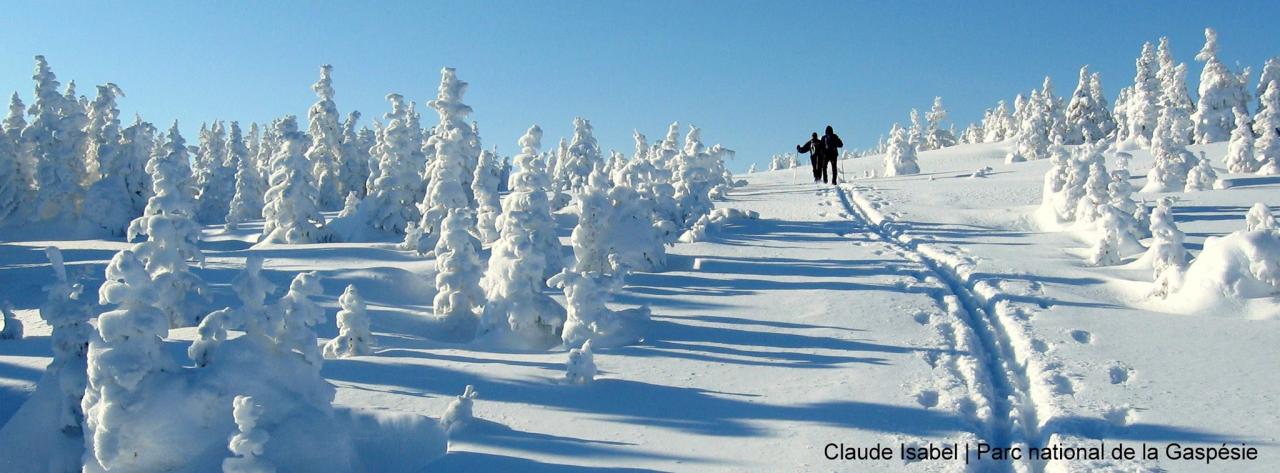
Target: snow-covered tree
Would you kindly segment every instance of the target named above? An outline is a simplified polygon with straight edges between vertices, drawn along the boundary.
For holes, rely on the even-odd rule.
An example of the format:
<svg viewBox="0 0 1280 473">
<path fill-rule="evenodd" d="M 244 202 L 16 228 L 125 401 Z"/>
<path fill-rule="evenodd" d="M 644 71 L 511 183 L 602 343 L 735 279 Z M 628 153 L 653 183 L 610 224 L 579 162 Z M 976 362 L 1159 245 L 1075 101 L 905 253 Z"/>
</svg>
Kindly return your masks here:
<svg viewBox="0 0 1280 473">
<path fill-rule="evenodd" d="M 338 189 L 342 195 L 347 196 L 353 193 L 358 197 L 366 196 L 366 189 L 365 184 L 369 176 L 370 169 L 369 164 L 369 147 L 365 145 L 356 126 L 361 115 L 358 111 L 351 111 L 343 123 L 342 132 L 341 150 L 339 154 L 341 161 L 338 170 Z"/>
<path fill-rule="evenodd" d="M 420 217 L 414 196 L 414 182 L 421 181 L 417 170 L 412 167 L 412 150 L 419 145 L 413 142 L 409 128 L 409 115 L 403 96 L 396 94 L 389 94 L 386 99 L 391 102 L 392 110 L 385 115 L 387 122 L 378 133 L 377 142 L 371 152 L 371 159 L 378 162 L 376 175 L 372 175 L 367 197 L 361 202 L 371 227 L 394 233 L 403 232 L 409 222 L 416 222 Z"/>
<path fill-rule="evenodd" d="M 518 141 L 523 151 L 516 157 L 517 171 L 512 177 L 512 189 L 503 202 L 504 212 L 498 221 L 500 238 L 493 246 L 488 268 L 481 282 L 487 302 L 482 313 L 478 335 L 498 345 L 532 348 L 546 348 L 559 342 L 558 333 L 564 321 L 563 309 L 543 292 L 543 283 L 548 267 L 559 269 L 560 248 L 551 217 L 546 191 L 550 184 L 538 154 L 542 131 L 536 124 Z M 553 267 L 548 261 L 557 262 Z"/>
<path fill-rule="evenodd" d="M 141 261 L 130 250 L 116 253 L 106 270 L 106 280 L 99 291 L 99 304 L 115 306 L 98 317 L 97 336 L 90 342 L 88 352 L 88 386 L 82 403 L 85 414 L 85 439 L 92 447 L 85 460 L 101 470 L 129 471 L 137 468 L 138 458 L 128 448 L 135 434 L 131 430 L 135 428 L 132 419 L 137 408 L 148 396 L 148 378 L 157 373 L 176 368 L 175 363 L 162 350 L 163 339 L 169 333 L 169 321 L 164 312 L 155 306 L 157 299 L 156 284 Z"/>
<path fill-rule="evenodd" d="M 1278 229 L 1276 221 L 1269 208 L 1264 203 L 1255 203 L 1246 214 L 1246 226 L 1245 231 L 1275 231 Z"/>
<path fill-rule="evenodd" d="M 1194 142 L 1199 143 L 1211 143 L 1229 139 L 1231 130 L 1235 128 L 1234 109 L 1247 107 L 1238 91 L 1238 77 L 1227 69 L 1217 56 L 1217 33 L 1211 28 L 1205 28 L 1205 43 L 1195 59 L 1204 63 L 1199 84 L 1199 99 L 1194 113 L 1191 118 L 1194 123 Z"/>
<path fill-rule="evenodd" d="M 1264 106 L 1254 118 L 1254 128 L 1261 130 L 1255 143 L 1256 155 L 1258 163 L 1258 174 L 1271 175 L 1280 174 L 1280 82 L 1274 81 L 1269 83 L 1261 99 Z"/>
<path fill-rule="evenodd" d="M 893 176 L 917 174 L 921 171 L 917 163 L 915 146 L 908 139 L 905 131 L 896 122 L 890 132 L 890 139 L 885 158 L 885 176 Z"/>
<path fill-rule="evenodd" d="M 1050 133 L 1053 127 L 1051 112 L 1046 107 L 1048 101 L 1043 98 L 1037 90 L 1033 92 L 1025 107 L 1024 119 L 1020 123 L 1017 132 L 1014 136 L 1014 149 L 1010 151 L 1006 157 L 1006 163 L 1043 159 L 1048 156 L 1048 147 L 1051 142 Z"/>
<path fill-rule="evenodd" d="M 565 293 L 568 316 L 561 336 L 563 344 L 570 348 L 580 347 L 589 342 L 607 347 L 614 347 L 632 343 L 642 338 L 645 323 L 649 320 L 650 312 L 648 306 L 614 311 L 605 306 L 612 293 L 622 286 L 622 276 L 618 274 L 610 276 L 595 272 L 583 272 L 566 270 L 548 280 L 548 286 L 562 289 Z"/>
<path fill-rule="evenodd" d="M 222 222 L 227 214 L 230 202 L 234 195 L 234 185 L 235 163 L 228 162 L 227 139 L 223 122 L 217 120 L 207 131 L 202 128 L 197 155 L 195 161 L 197 165 L 196 178 L 198 202 L 197 215 L 198 220 L 203 223 Z"/>
<path fill-rule="evenodd" d="M 1104 94 L 1099 73 L 1095 72 L 1090 76 L 1090 92 L 1091 102 L 1094 106 L 1090 109 L 1095 114 L 1090 121 L 1098 126 L 1097 135 L 1086 133 L 1085 137 L 1087 141 L 1098 141 L 1113 135 L 1117 129 L 1117 121 L 1112 113 L 1109 103 Z"/>
<path fill-rule="evenodd" d="M 1121 263 L 1121 247 L 1122 233 L 1121 226 L 1122 218 L 1120 212 L 1109 204 L 1099 204 L 1093 212 L 1097 217 L 1097 238 L 1091 250 L 1088 263 L 1092 266 L 1112 266 Z"/>
<path fill-rule="evenodd" d="M 324 310 L 313 299 L 323 293 L 318 275 L 312 271 L 297 274 L 291 282 L 287 293 L 270 309 L 279 328 L 276 343 L 282 349 L 294 351 L 302 356 L 303 360 L 318 372 L 322 363 L 322 358 L 314 330 L 315 325 L 324 321 Z"/>
<path fill-rule="evenodd" d="M 83 287 L 80 283 L 68 279 L 61 252 L 55 247 L 47 247 L 45 251 L 55 275 L 55 282 L 44 287 L 47 299 L 39 308 L 39 315 L 51 329 L 51 343 L 53 351 L 53 359 L 46 369 L 50 380 L 56 381 L 60 394 L 57 404 L 57 421 L 62 431 L 73 435 L 80 431 L 84 415 L 81 404 L 86 386 L 86 360 L 87 348 L 93 329 L 89 322 L 91 316 L 89 304 L 81 299 Z"/>
<path fill-rule="evenodd" d="M 317 192 L 311 180 L 311 168 L 304 154 L 305 138 L 298 130 L 296 120 L 292 115 L 279 122 L 277 132 L 283 141 L 271 163 L 272 171 L 269 188 L 264 195 L 263 217 L 264 223 L 262 234 L 259 241 L 264 242 L 294 244 L 316 242 L 322 237 L 320 227 L 326 222 L 317 205 Z"/>
<path fill-rule="evenodd" d="M 334 358 L 372 354 L 371 346 L 374 341 L 366 308 L 366 303 L 360 295 L 354 284 L 348 284 L 338 301 L 341 308 L 336 315 L 336 321 L 339 332 L 337 336 L 324 345 L 323 353 L 326 358 Z"/>
<path fill-rule="evenodd" d="M 942 123 L 948 116 L 946 111 L 943 107 L 941 97 L 935 97 L 931 110 L 925 116 L 927 123 L 925 141 L 927 149 L 940 149 L 956 145 L 956 138 L 952 132 L 943 127 Z"/>
<path fill-rule="evenodd" d="M 611 244 L 608 256 L 609 267 L 619 266 L 618 270 L 659 271 L 666 265 L 665 245 L 667 241 L 667 233 L 677 233 L 671 223 L 656 214 L 655 188 L 650 181 L 654 171 L 652 165 L 644 160 L 632 160 L 620 171 L 616 184 L 607 192 L 612 209 L 609 227 L 612 235 L 609 239 Z"/>
<path fill-rule="evenodd" d="M 1181 107 L 1166 106 L 1160 109 L 1158 124 L 1151 138 L 1151 152 L 1155 159 L 1155 164 L 1148 174 L 1147 184 L 1143 187 L 1143 192 L 1159 192 L 1176 191 L 1185 188 L 1187 173 L 1194 164 L 1195 158 L 1186 148 L 1190 141 L 1191 119 Z M 1175 84 L 1180 83 L 1185 79 L 1186 66 L 1183 64 L 1176 67 L 1172 77 Z M 1171 90 L 1177 90 L 1176 84 Z"/>
<path fill-rule="evenodd" d="M 1157 60 L 1154 46 L 1148 42 L 1143 45 L 1142 53 L 1136 60 L 1136 73 L 1133 85 L 1125 102 L 1125 113 L 1129 122 L 1124 125 L 1127 129 L 1127 136 L 1145 146 L 1149 144 L 1155 131 L 1160 113 L 1162 109 L 1161 104 L 1162 88 L 1157 73 Z"/>
<path fill-rule="evenodd" d="M 11 137 L 7 130 L 0 128 L 0 221 L 7 219 L 18 211 L 29 199 L 27 181 L 23 173 L 23 167 L 20 161 L 20 142 Z M 21 120 L 21 109 L 16 119 Z M 21 108 L 21 101 L 16 104 Z M 13 100 L 17 100 L 16 93 Z"/>
<path fill-rule="evenodd" d="M 0 305 L 0 340 L 19 340 L 23 338 L 24 334 L 24 327 L 22 321 L 17 319 L 15 314 L 12 311 L 12 307 L 7 301 Z"/>
<path fill-rule="evenodd" d="M 231 438 L 227 447 L 235 456 L 222 460 L 222 473 L 273 473 L 277 470 L 271 463 L 259 457 L 263 454 L 267 442 L 270 436 L 265 430 L 258 428 L 258 422 L 263 413 L 263 407 L 255 403 L 252 397 L 238 394 L 233 400 L 233 418 L 238 430 Z"/>
<path fill-rule="evenodd" d="M 908 141 L 919 150 L 924 151 L 928 151 L 927 143 L 925 139 L 925 132 L 923 123 L 917 110 L 913 108 L 910 112 L 909 116 L 911 124 L 907 134 Z"/>
<path fill-rule="evenodd" d="M 589 178 L 588 183 L 578 194 L 578 222 L 571 234 L 571 240 L 576 259 L 575 271 L 584 272 L 593 271 L 606 273 L 611 272 L 608 259 L 612 236 L 610 226 L 613 208 L 608 198 L 608 185 L 605 181 L 603 169 L 598 165 Z"/>
<path fill-rule="evenodd" d="M 989 118 L 985 118 L 982 124 L 982 128 L 984 133 L 983 142 L 998 142 L 1008 138 L 1009 128 L 1011 121 L 1005 101 L 1001 99 L 991 114 Z"/>
<path fill-rule="evenodd" d="M 559 163 L 562 179 L 567 185 L 566 189 L 575 193 L 587 185 L 590 175 L 597 164 L 603 164 L 601 152 L 592 132 L 592 128 L 589 121 L 576 116 L 573 121 L 574 134 L 567 151 L 566 158 Z"/>
<path fill-rule="evenodd" d="M 135 122 L 121 132 L 120 153 L 119 158 L 126 170 L 124 177 L 129 194 L 129 210 L 131 218 L 141 215 L 145 209 L 148 200 L 152 194 L 152 182 L 146 168 L 152 152 L 156 144 L 156 128 L 151 123 L 142 121 L 141 117 L 135 116 Z"/>
<path fill-rule="evenodd" d="M 594 362 L 591 341 L 587 340 L 580 348 L 574 348 L 569 351 L 565 378 L 567 382 L 575 384 L 587 384 L 592 382 L 597 373 L 597 368 Z"/>
<path fill-rule="evenodd" d="M 206 315 L 199 324 L 196 338 L 188 348 L 188 357 L 198 366 L 208 366 L 212 360 L 212 354 L 227 338 L 227 330 L 237 326 L 244 329 L 245 336 L 262 343 L 273 329 L 272 325 L 276 322 L 268 312 L 265 302 L 266 297 L 275 290 L 275 285 L 262 276 L 263 259 L 258 256 L 249 256 L 245 261 L 245 269 L 231 281 L 231 286 L 240 301 L 241 306 L 235 309 L 225 308 Z"/>
<path fill-rule="evenodd" d="M 3 138 L 11 147 L 18 173 L 19 206 L 28 202 L 33 198 L 31 194 L 33 188 L 35 167 L 34 163 L 29 161 L 33 156 L 28 151 L 22 138 L 22 134 L 27 125 L 25 117 L 26 108 L 17 92 L 11 95 L 8 114 L 0 124 Z"/>
<path fill-rule="evenodd" d="M 63 115 L 79 105 L 65 103 L 66 99 L 58 90 L 59 83 L 43 56 L 35 56 L 36 65 L 33 77 L 35 84 L 32 104 L 28 111 L 31 118 L 21 133 L 23 161 L 32 164 L 35 195 L 32 202 L 37 206 L 31 216 L 35 220 L 48 220 L 66 216 L 75 217 L 83 194 L 82 182 L 86 169 L 75 148 L 77 144 L 72 132 L 76 125 L 70 116 Z"/>
<path fill-rule="evenodd" d="M 343 160 L 341 142 L 340 117 L 333 99 L 335 94 L 331 79 L 332 65 L 325 64 L 320 67 L 320 78 L 311 86 L 318 98 L 308 111 L 309 124 L 307 133 L 311 139 L 310 145 L 304 155 L 311 165 L 311 174 L 317 188 L 317 204 L 322 208 L 331 210 L 339 208 L 346 194 L 341 181 L 341 164 Z"/>
<path fill-rule="evenodd" d="M 1184 189 L 1185 192 L 1211 190 L 1217 187 L 1218 179 L 1216 172 L 1211 165 L 1203 150 L 1199 158 L 1195 164 L 1188 172 L 1186 182 Z"/>
<path fill-rule="evenodd" d="M 1067 135 L 1063 137 L 1066 144 L 1081 144 L 1087 142 L 1097 141 L 1105 137 L 1110 131 L 1106 129 L 1111 116 L 1106 103 L 1096 101 L 1101 97 L 1100 84 L 1096 75 L 1090 75 L 1087 65 L 1080 68 L 1078 83 L 1072 95 L 1066 113 L 1067 125 Z"/>
<path fill-rule="evenodd" d="M 1100 153 L 1088 153 L 1085 162 L 1088 167 L 1088 177 L 1084 185 L 1084 195 L 1078 202 L 1074 215 L 1075 221 L 1085 223 L 1092 223 L 1099 220 L 1102 216 L 1100 212 L 1104 211 L 1104 204 L 1109 205 L 1110 197 L 1109 193 L 1110 175 L 1105 168 L 1105 164 Z"/>
<path fill-rule="evenodd" d="M 432 135 L 421 148 L 428 152 L 439 152 L 441 145 L 445 147 L 451 155 L 448 163 L 438 163 L 440 156 L 435 154 L 431 164 L 424 174 L 430 179 L 434 179 L 437 171 L 430 167 L 444 167 L 440 172 L 448 174 L 454 172 L 448 169 L 461 165 L 458 183 L 465 197 L 464 206 L 476 208 L 472 191 L 472 182 L 480 156 L 481 148 L 477 131 L 474 124 L 467 124 L 467 116 L 472 112 L 472 108 L 461 102 L 469 84 L 458 79 L 454 68 L 445 67 L 441 71 L 441 79 L 436 98 L 426 104 L 437 112 L 439 120 Z M 449 204 L 443 203 L 438 204 L 428 196 L 429 207 L 455 208 Z M 425 227 L 431 230 L 443 218 L 442 214 L 431 219 L 432 225 Z M 432 191 L 428 187 L 427 194 Z"/>
<path fill-rule="evenodd" d="M 473 402 L 479 396 L 472 385 L 466 385 L 463 393 L 455 398 L 446 408 L 439 421 L 442 428 L 445 432 L 451 434 L 465 428 L 469 423 L 473 421 Z"/>
<path fill-rule="evenodd" d="M 485 304 L 485 293 L 479 284 L 484 268 L 477 255 L 481 243 L 474 234 L 475 221 L 470 209 L 464 208 L 451 209 L 442 221 L 438 240 L 435 247 L 436 281 L 437 292 L 433 304 L 435 315 L 451 331 L 464 336 L 475 333 L 477 325 L 477 310 Z"/>
<path fill-rule="evenodd" d="M 1159 200 L 1150 217 L 1151 225 L 1150 229 L 1153 239 L 1144 258 L 1149 259 L 1153 267 L 1155 288 L 1152 294 L 1163 298 L 1177 289 L 1181 282 L 1183 273 L 1187 265 L 1188 257 L 1184 244 L 1185 235 L 1177 227 L 1171 212 L 1172 198 L 1166 197 Z"/>
<path fill-rule="evenodd" d="M 1068 124 L 1066 119 L 1065 110 L 1066 106 L 1061 99 L 1057 97 L 1053 90 L 1051 77 L 1046 76 L 1042 83 L 1042 87 L 1038 95 L 1033 93 L 1032 100 L 1039 98 L 1040 102 L 1039 108 L 1045 115 L 1045 121 L 1048 127 L 1045 134 L 1048 137 L 1059 135 L 1065 136 L 1068 132 Z M 1042 157 L 1036 159 L 1043 159 Z"/>
<path fill-rule="evenodd" d="M 1111 206 L 1121 212 L 1123 216 L 1127 216 L 1127 226 L 1132 229 L 1132 233 L 1136 239 L 1149 228 L 1149 214 L 1144 205 L 1133 200 L 1134 189 L 1130 181 L 1129 160 L 1131 156 L 1123 151 L 1116 154 L 1117 169 L 1111 171 L 1109 190 Z"/>
<path fill-rule="evenodd" d="M 684 148 L 676 160 L 676 165 L 673 169 L 672 182 L 675 192 L 674 196 L 679 212 L 679 217 L 676 222 L 680 228 L 689 228 L 695 222 L 715 209 L 711 199 L 714 184 L 712 171 L 718 159 L 707 151 L 701 140 L 701 132 L 698 127 L 691 125 L 685 139 Z"/>
<path fill-rule="evenodd" d="M 1226 154 L 1222 160 L 1229 173 L 1250 173 L 1258 170 L 1259 164 L 1255 159 L 1255 151 L 1254 146 L 1255 138 L 1252 130 L 1246 126 L 1238 126 L 1232 130 Z M 1235 123 L 1248 123 L 1249 117 L 1240 109 L 1235 109 Z"/>
<path fill-rule="evenodd" d="M 1274 81 L 1280 81 L 1280 56 L 1268 58 L 1259 76 L 1259 80 L 1255 90 L 1255 96 L 1261 98 L 1269 84 Z M 1260 103 L 1258 112 L 1261 112 L 1261 107 L 1265 107 L 1265 104 Z"/>
<path fill-rule="evenodd" d="M 237 228 L 239 224 L 251 219 L 261 218 L 264 204 L 262 182 L 242 140 L 240 128 L 237 122 L 232 122 L 228 142 L 228 153 L 227 162 L 235 166 L 234 194 L 229 204 L 229 210 L 225 217 L 226 229 L 233 230 Z"/>
<path fill-rule="evenodd" d="M 87 193 L 84 208 L 84 218 L 113 235 L 123 235 L 127 226 L 134 216 L 130 207 L 121 203 L 130 197 L 126 177 L 131 172 L 122 154 L 119 115 L 115 102 L 116 95 L 123 95 L 118 87 L 110 83 L 98 87 L 98 95 L 91 105 L 89 113 L 90 123 L 88 129 L 90 140 L 89 154 L 94 161 L 98 163 L 99 179 L 91 185 Z"/>
<path fill-rule="evenodd" d="M 191 292 L 204 293 L 204 282 L 189 271 L 187 261 L 191 259 L 203 265 L 204 258 L 198 247 L 200 230 L 194 219 L 194 207 L 189 183 L 188 150 L 175 122 L 171 127 L 164 142 L 156 147 L 147 167 L 153 184 L 153 193 L 142 215 L 130 222 L 126 238 L 131 241 L 141 235 L 147 235 L 147 240 L 134 245 L 131 250 L 145 266 L 155 283 L 158 294 L 156 306 L 165 312 L 174 328 L 195 324 L 195 315 L 187 301 Z"/>
<path fill-rule="evenodd" d="M 502 210 L 499 192 L 500 183 L 504 181 L 501 174 L 502 169 L 496 155 L 489 151 L 482 151 L 472 184 L 472 190 L 477 206 L 477 230 L 483 244 L 490 244 L 497 240 L 498 236 L 496 221 Z"/>
</svg>

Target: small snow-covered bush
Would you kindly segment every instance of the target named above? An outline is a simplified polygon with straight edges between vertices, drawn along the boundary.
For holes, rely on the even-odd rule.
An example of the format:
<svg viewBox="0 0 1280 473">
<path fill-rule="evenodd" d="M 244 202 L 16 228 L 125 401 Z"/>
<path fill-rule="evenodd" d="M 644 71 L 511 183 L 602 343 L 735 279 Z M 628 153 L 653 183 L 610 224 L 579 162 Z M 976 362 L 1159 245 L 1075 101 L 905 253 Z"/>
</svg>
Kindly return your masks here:
<svg viewBox="0 0 1280 473">
<path fill-rule="evenodd" d="M 612 347 L 620 346 L 635 342 L 643 337 L 645 325 L 649 320 L 650 312 L 648 306 L 614 311 L 605 306 L 612 293 L 622 285 L 622 276 L 607 276 L 592 272 L 583 273 L 566 270 L 548 280 L 547 285 L 564 290 L 567 304 L 567 318 L 561 336 L 564 346 L 577 347 L 589 340 L 594 340 L 597 346 Z"/>
<path fill-rule="evenodd" d="M 367 355 L 371 353 L 371 346 L 374 340 L 369 325 L 369 321 L 365 303 L 354 284 L 348 284 L 339 300 L 340 310 L 336 316 L 336 322 L 339 332 L 337 336 L 325 344 L 323 352 L 326 358 L 333 358 L 362 355 Z"/>
<path fill-rule="evenodd" d="M 1150 222 L 1150 229 L 1153 239 L 1144 258 L 1149 260 L 1153 269 L 1155 285 L 1154 295 L 1163 297 L 1176 290 L 1181 284 L 1183 272 L 1187 266 L 1188 255 L 1184 245 L 1185 235 L 1177 227 L 1171 213 L 1172 199 L 1166 197 L 1161 199 L 1151 213 Z"/>
<path fill-rule="evenodd" d="M 435 280 L 437 291 L 433 304 L 435 315 L 450 330 L 464 337 L 475 334 L 477 322 L 477 310 L 485 304 L 485 294 L 479 283 L 483 274 L 483 266 L 477 255 L 481 243 L 473 233 L 475 220 L 469 208 L 450 209 L 441 224 L 435 249 L 437 275 Z"/>
<path fill-rule="evenodd" d="M 1246 214 L 1246 224 L 1245 231 L 1276 231 L 1278 227 L 1276 222 L 1269 208 L 1264 203 L 1255 203 Z"/>
<path fill-rule="evenodd" d="M 474 420 L 473 411 L 473 402 L 479 396 L 472 385 L 467 385 L 463 393 L 450 402 L 440 419 L 440 424 L 444 431 L 451 434 L 465 428 L 470 423 Z"/>
<path fill-rule="evenodd" d="M 885 155 L 885 176 L 893 176 L 918 174 L 920 170 L 917 162 L 915 145 L 907 141 L 906 132 L 895 123 L 890 133 L 888 149 Z"/>
<path fill-rule="evenodd" d="M 597 368 L 594 362 L 591 340 L 587 340 L 583 344 L 581 348 L 574 348 L 569 351 L 565 378 L 567 382 L 575 384 L 587 384 L 592 382 L 597 372 Z"/>
<path fill-rule="evenodd" d="M 1184 188 L 1186 192 L 1210 190 L 1217 188 L 1219 183 L 1216 171 L 1214 170 L 1204 152 L 1200 152 L 1200 157 L 1195 165 L 1188 171 L 1186 184 Z"/>
<path fill-rule="evenodd" d="M 258 419 L 263 415 L 263 407 L 254 403 L 253 397 L 240 395 L 233 399 L 233 418 L 238 430 L 230 439 L 228 449 L 236 456 L 222 460 L 222 473 L 273 473 L 277 470 L 268 462 L 259 458 L 264 453 L 265 445 L 271 436 L 263 430 L 257 428 Z"/>
<path fill-rule="evenodd" d="M 679 241 L 683 243 L 689 243 L 705 241 L 709 233 L 726 224 L 747 220 L 754 220 L 759 218 L 759 214 L 754 211 L 745 211 L 734 208 L 720 208 L 702 217 L 680 236 Z"/>
<path fill-rule="evenodd" d="M 58 408 L 58 421 L 63 431 L 74 432 L 79 431 L 83 418 L 81 400 L 86 390 L 86 360 L 87 348 L 93 329 L 89 322 L 91 316 L 88 304 L 80 299 L 83 285 L 68 279 L 61 252 L 55 247 L 47 247 L 45 251 L 55 274 L 55 281 L 44 288 L 46 292 L 46 299 L 39 309 L 40 317 L 52 328 L 51 341 L 53 352 L 53 359 L 46 370 L 46 379 L 57 384 L 61 395 L 57 402 Z"/>
</svg>

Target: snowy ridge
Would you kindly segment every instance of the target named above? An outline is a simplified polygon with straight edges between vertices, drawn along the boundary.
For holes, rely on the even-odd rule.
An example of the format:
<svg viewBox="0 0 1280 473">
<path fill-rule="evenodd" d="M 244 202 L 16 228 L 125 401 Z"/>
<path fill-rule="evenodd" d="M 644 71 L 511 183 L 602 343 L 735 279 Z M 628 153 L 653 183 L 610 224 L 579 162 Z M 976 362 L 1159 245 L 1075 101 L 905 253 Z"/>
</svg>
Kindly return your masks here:
<svg viewBox="0 0 1280 473">
<path fill-rule="evenodd" d="M 993 392 L 990 442 L 1001 447 L 1017 446 L 1039 448 L 1047 444 L 1043 433 L 1054 413 L 1060 412 L 1053 393 L 1062 391 L 1053 382 L 1064 377 L 1046 368 L 1050 365 L 1032 340 L 1029 328 L 1024 325 L 1029 313 L 1022 308 L 1016 307 L 990 278 L 973 278 L 972 261 L 968 258 L 916 240 L 893 220 L 877 210 L 877 206 L 855 187 L 845 184 L 840 187 L 840 199 L 846 209 L 884 239 L 905 251 L 905 257 L 918 261 L 933 270 L 951 291 L 964 311 L 960 318 L 977 337 L 981 345 L 972 353 L 984 358 Z M 1015 471 L 1043 471 L 1045 466 L 1024 458 L 1020 461 L 1009 463 Z"/>
</svg>

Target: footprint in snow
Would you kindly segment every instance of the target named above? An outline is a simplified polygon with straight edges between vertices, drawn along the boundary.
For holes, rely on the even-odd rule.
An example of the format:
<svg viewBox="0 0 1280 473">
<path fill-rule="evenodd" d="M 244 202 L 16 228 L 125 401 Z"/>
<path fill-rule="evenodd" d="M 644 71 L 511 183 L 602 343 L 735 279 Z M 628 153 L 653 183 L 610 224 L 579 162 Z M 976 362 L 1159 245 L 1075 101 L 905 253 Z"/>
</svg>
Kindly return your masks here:
<svg viewBox="0 0 1280 473">
<path fill-rule="evenodd" d="M 1111 384 L 1116 385 L 1120 385 L 1127 384 L 1131 377 L 1133 372 L 1133 369 L 1118 363 L 1109 368 L 1108 372 Z"/>
<path fill-rule="evenodd" d="M 1084 344 L 1092 344 L 1092 336 L 1089 331 L 1081 330 L 1072 330 L 1070 333 L 1071 338 L 1072 338 L 1079 343 Z"/>
<path fill-rule="evenodd" d="M 930 319 L 930 314 L 924 311 L 920 311 L 913 314 L 913 319 L 918 323 L 922 325 L 927 325 Z"/>
<path fill-rule="evenodd" d="M 1068 378 L 1061 374 L 1055 374 L 1050 377 L 1049 381 L 1055 394 L 1064 395 L 1073 395 L 1076 393 L 1074 383 Z"/>
<path fill-rule="evenodd" d="M 937 391 L 931 390 L 923 390 L 916 393 L 915 398 L 920 405 L 926 408 L 932 408 L 937 406 L 939 401 L 939 395 Z"/>
<path fill-rule="evenodd" d="M 1035 351 L 1039 353 L 1044 353 L 1048 351 L 1050 347 L 1049 347 L 1048 343 L 1043 340 L 1039 339 L 1032 339 L 1030 343 L 1031 348 Z"/>
</svg>

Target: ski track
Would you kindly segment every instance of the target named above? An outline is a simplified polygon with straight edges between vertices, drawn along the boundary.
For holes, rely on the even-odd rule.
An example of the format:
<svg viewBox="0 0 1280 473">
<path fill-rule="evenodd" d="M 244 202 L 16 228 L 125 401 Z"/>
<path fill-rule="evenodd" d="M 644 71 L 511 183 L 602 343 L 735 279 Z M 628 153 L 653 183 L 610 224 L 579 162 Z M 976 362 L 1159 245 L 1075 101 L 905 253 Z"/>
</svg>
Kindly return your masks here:
<svg viewBox="0 0 1280 473">
<path fill-rule="evenodd" d="M 1031 340 L 1022 325 L 1012 323 L 1011 317 L 1025 319 L 1029 316 L 1023 309 L 1015 308 L 999 290 L 1001 283 L 986 279 L 974 281 L 967 270 L 974 263 L 955 249 L 950 252 L 931 246 L 896 227 L 893 217 L 887 217 L 878 210 L 886 204 L 880 199 L 869 199 L 852 186 L 844 183 L 836 192 L 840 203 L 858 228 L 872 234 L 893 248 L 899 254 L 928 268 L 950 293 L 940 301 L 964 326 L 963 331 L 976 335 L 976 345 L 967 347 L 965 342 L 954 343 L 957 351 L 969 350 L 985 368 L 984 376 L 989 384 L 988 397 L 992 411 L 988 419 L 986 440 L 997 447 L 1043 447 L 1046 442 L 1040 430 L 1042 400 L 1049 396 L 1035 396 L 1033 380 L 1041 377 L 1039 370 L 1018 353 L 1014 337 Z M 1044 471 L 1046 464 L 1034 462 L 1024 456 L 1023 460 L 997 464 L 1013 471 Z M 1060 394 L 1063 388 L 1070 390 L 1070 379 L 1054 373 L 1053 378 L 1061 383 L 1050 389 Z M 955 341 L 955 327 L 948 327 L 948 341 Z M 971 388 L 980 389 L 979 380 L 970 379 Z"/>
</svg>

